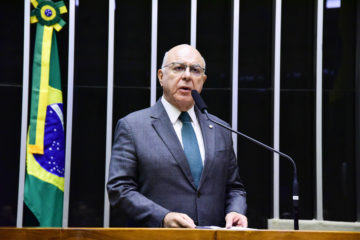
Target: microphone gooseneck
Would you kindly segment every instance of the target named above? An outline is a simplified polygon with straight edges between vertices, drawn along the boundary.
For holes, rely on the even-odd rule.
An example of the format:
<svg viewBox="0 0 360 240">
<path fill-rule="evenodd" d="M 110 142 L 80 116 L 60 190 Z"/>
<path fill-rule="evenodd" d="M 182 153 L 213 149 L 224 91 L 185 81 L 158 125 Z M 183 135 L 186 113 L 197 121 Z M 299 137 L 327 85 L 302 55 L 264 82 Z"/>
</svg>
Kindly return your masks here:
<svg viewBox="0 0 360 240">
<path fill-rule="evenodd" d="M 299 192 L 298 187 L 297 170 L 295 162 L 291 157 L 261 142 L 233 129 L 209 117 L 207 110 L 207 106 L 200 95 L 196 90 L 192 90 L 192 92 L 191 93 L 196 105 L 199 109 L 200 111 L 206 115 L 207 119 L 216 124 L 222 127 L 243 137 L 249 140 L 270 151 L 274 152 L 287 159 L 290 161 L 293 167 L 293 197 L 292 195 L 293 203 L 293 212 L 294 226 L 294 230 L 298 230 L 299 228 L 298 210 L 299 202 Z"/>
</svg>

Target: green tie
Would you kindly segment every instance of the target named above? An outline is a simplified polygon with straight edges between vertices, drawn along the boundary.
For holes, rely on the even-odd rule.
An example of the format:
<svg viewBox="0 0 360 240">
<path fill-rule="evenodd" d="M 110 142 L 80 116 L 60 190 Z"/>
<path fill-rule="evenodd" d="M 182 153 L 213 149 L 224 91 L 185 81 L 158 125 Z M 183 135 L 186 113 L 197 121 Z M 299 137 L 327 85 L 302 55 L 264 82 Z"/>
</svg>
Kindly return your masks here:
<svg viewBox="0 0 360 240">
<path fill-rule="evenodd" d="M 190 168 L 196 187 L 198 187 L 200 180 L 201 175 L 203 166 L 199 148 L 196 136 L 193 128 L 191 123 L 191 119 L 188 113 L 186 112 L 182 112 L 179 117 L 179 118 L 183 124 L 181 131 L 182 135 L 182 142 L 184 147 L 184 151 L 188 161 Z"/>
</svg>

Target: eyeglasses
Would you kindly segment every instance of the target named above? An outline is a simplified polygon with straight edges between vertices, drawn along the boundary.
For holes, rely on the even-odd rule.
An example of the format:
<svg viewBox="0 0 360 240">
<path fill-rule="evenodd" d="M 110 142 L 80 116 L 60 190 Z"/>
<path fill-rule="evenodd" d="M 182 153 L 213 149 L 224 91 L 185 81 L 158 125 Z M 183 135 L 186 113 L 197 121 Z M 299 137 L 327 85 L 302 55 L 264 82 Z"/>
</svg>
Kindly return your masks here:
<svg viewBox="0 0 360 240">
<path fill-rule="evenodd" d="M 164 66 L 163 68 L 167 67 L 175 74 L 180 75 L 187 71 L 186 70 L 189 66 L 190 73 L 191 75 L 196 76 L 200 76 L 205 73 L 205 68 L 204 68 L 197 64 L 191 65 L 187 65 L 183 63 L 180 63 L 174 62 Z"/>
</svg>

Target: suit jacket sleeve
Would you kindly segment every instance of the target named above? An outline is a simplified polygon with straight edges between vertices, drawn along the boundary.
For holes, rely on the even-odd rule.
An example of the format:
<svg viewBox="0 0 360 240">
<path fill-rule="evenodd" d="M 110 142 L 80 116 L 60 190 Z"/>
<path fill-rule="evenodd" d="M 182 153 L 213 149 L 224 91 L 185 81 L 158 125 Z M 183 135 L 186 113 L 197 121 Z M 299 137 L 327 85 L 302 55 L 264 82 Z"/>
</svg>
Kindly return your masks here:
<svg viewBox="0 0 360 240">
<path fill-rule="evenodd" d="M 136 146 L 133 140 L 131 130 L 125 119 L 120 119 L 118 123 L 115 132 L 114 141 L 111 158 L 109 174 L 109 179 L 107 184 L 107 188 L 110 202 L 113 207 L 120 208 L 121 212 L 125 213 L 135 225 L 151 227 L 161 227 L 164 216 L 170 211 L 152 201 L 139 192 L 137 181 L 137 163 L 138 165 L 136 150 Z"/>
<path fill-rule="evenodd" d="M 238 168 L 236 157 L 233 148 L 231 147 L 228 172 L 228 178 L 226 190 L 226 214 L 230 212 L 236 212 L 245 215 L 247 206 L 246 201 L 246 192 L 240 178 Z M 233 146 L 231 135 L 230 131 L 229 134 L 230 132 L 231 145 L 229 146 Z"/>
</svg>

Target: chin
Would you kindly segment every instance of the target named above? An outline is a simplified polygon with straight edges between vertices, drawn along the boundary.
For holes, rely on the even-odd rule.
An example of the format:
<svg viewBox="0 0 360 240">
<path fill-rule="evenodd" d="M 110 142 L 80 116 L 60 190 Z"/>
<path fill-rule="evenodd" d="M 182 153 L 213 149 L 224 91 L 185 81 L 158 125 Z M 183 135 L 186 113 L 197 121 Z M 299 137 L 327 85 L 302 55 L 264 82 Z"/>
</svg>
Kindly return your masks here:
<svg viewBox="0 0 360 240">
<path fill-rule="evenodd" d="M 183 95 L 179 94 L 175 96 L 174 97 L 175 101 L 179 103 L 184 103 L 189 102 L 193 100 L 191 95 Z"/>
<path fill-rule="evenodd" d="M 183 111 L 187 111 L 193 106 L 194 102 L 192 100 L 190 101 L 180 101 L 178 102 L 179 110 Z"/>
</svg>

